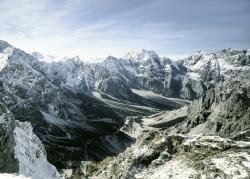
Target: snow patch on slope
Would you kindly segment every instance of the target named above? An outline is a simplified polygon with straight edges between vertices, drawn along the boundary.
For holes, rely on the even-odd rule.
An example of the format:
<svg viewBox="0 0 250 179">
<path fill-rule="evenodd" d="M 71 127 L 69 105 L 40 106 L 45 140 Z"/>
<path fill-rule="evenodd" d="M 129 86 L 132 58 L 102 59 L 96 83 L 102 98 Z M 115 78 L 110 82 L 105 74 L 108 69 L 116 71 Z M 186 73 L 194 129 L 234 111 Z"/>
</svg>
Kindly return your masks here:
<svg viewBox="0 0 250 179">
<path fill-rule="evenodd" d="M 144 178 L 151 179 L 165 179 L 169 178 L 174 179 L 186 179 L 191 178 L 194 173 L 198 173 L 195 170 L 189 167 L 181 160 L 171 160 L 167 162 L 166 163 L 166 164 L 155 169 L 151 175 L 145 175 L 143 172 L 136 175 L 135 174 L 135 178 L 140 179 Z"/>
<path fill-rule="evenodd" d="M 0 71 L 7 65 L 7 61 L 10 53 L 11 54 L 13 50 L 13 49 L 14 48 L 10 47 L 6 49 L 1 53 L 0 54 Z"/>
<path fill-rule="evenodd" d="M 168 98 L 161 95 L 155 93 L 151 91 L 145 90 L 143 90 L 131 89 L 133 93 L 134 93 L 147 99 L 154 99 L 161 100 L 165 100 L 165 102 L 173 102 L 175 103 L 184 105 L 185 104 L 189 104 L 189 101 L 187 100 L 185 100 L 177 98 Z"/>
<path fill-rule="evenodd" d="M 194 72 L 190 72 L 189 74 L 188 72 L 188 77 L 193 80 L 198 81 L 200 79 L 200 75 L 199 74 Z"/>
<path fill-rule="evenodd" d="M 227 157 L 212 159 L 212 162 L 216 167 L 217 168 L 223 171 L 224 171 L 225 174 L 229 176 L 234 176 L 234 178 L 248 178 L 249 176 L 248 172 L 246 171 L 250 171 L 250 157 L 247 153 L 243 152 L 240 152 L 236 154 L 228 154 Z M 240 161 L 242 161 L 241 163 L 241 165 L 239 165 Z M 242 162 L 243 158 L 245 158 L 244 162 L 243 160 Z M 237 161 L 238 161 L 238 163 L 234 162 Z"/>
</svg>

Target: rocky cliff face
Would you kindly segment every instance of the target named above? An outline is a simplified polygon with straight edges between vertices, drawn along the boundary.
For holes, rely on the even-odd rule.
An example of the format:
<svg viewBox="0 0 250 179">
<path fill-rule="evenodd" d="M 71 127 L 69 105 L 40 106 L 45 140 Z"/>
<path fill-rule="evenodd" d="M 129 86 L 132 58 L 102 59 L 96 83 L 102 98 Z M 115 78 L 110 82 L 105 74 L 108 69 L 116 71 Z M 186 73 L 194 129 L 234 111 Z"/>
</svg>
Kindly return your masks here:
<svg viewBox="0 0 250 179">
<path fill-rule="evenodd" d="M 188 115 L 186 121 L 179 125 L 177 131 L 184 133 L 194 133 L 216 134 L 225 137 L 231 137 L 236 136 L 240 134 L 240 132 L 246 132 L 249 130 L 250 106 L 250 98 L 249 70 L 248 73 L 244 73 L 244 75 L 234 79 L 225 82 L 220 84 L 215 88 L 209 90 L 198 100 L 193 102 L 189 107 L 187 111 Z"/>
<path fill-rule="evenodd" d="M 24 122 L 16 121 L 11 113 L 4 105 L 2 101 L 0 103 L 0 142 L 1 140 L 0 149 L 0 173 L 15 173 L 19 175 L 40 179 L 46 178 L 50 179 L 55 178 L 61 178 L 55 167 L 48 162 L 45 150 L 41 142 L 37 136 L 33 132 L 33 128 L 29 122 Z"/>
</svg>

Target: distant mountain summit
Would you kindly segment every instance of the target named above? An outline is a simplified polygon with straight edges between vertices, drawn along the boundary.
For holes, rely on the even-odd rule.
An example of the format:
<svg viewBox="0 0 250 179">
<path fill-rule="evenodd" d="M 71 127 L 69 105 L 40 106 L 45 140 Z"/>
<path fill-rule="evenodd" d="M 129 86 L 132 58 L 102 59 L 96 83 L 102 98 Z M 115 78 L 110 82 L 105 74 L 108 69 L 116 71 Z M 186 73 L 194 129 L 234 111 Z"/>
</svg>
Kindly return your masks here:
<svg viewBox="0 0 250 179">
<path fill-rule="evenodd" d="M 7 48 L 10 47 L 12 47 L 8 42 L 1 40 L 0 41 L 0 51 L 2 51 Z"/>
<path fill-rule="evenodd" d="M 159 58 L 157 54 L 153 51 L 148 51 L 144 49 L 138 49 L 140 50 L 136 50 L 129 53 L 124 57 L 127 59 L 132 59 L 136 61 L 145 61 L 156 58 Z"/>
</svg>

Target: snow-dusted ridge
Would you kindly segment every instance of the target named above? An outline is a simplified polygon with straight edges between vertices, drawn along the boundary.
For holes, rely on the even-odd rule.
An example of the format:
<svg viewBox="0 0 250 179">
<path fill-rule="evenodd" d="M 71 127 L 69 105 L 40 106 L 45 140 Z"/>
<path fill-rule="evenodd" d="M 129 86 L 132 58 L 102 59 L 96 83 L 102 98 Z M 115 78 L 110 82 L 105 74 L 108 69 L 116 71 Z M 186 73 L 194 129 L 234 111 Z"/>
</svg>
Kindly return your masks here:
<svg viewBox="0 0 250 179">
<path fill-rule="evenodd" d="M 240 51 L 229 49 L 225 49 L 214 53 L 204 52 L 200 52 L 196 54 L 179 61 L 174 61 L 165 57 L 161 58 L 153 51 L 148 51 L 144 49 L 130 52 L 123 58 L 118 58 L 110 56 L 105 59 L 89 62 L 82 61 L 79 57 L 69 58 L 47 65 L 45 73 L 49 74 L 49 78 L 55 78 L 53 74 L 57 73 L 62 80 L 67 86 L 81 86 L 85 87 L 89 90 L 99 90 L 106 92 L 105 80 L 113 81 L 118 78 L 123 82 L 125 79 L 126 86 L 133 88 L 137 87 L 170 97 L 177 97 L 187 99 L 194 99 L 198 97 L 203 93 L 205 89 L 204 87 L 215 83 L 222 78 L 229 78 L 242 71 L 247 70 L 250 62 L 248 50 L 244 51 Z M 39 59 L 43 56 L 35 52 L 34 56 Z M 233 74 L 232 71 L 236 71 Z"/>
</svg>

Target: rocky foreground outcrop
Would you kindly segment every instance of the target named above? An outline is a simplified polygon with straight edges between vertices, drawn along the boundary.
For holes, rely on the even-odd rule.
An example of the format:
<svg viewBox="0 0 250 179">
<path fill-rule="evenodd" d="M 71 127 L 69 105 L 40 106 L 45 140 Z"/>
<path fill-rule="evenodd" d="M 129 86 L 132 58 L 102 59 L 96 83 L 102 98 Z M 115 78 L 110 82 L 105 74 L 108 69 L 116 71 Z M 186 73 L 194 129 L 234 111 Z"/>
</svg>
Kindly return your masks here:
<svg viewBox="0 0 250 179">
<path fill-rule="evenodd" d="M 197 136 L 175 135 L 168 135 L 163 132 L 151 131 L 138 138 L 137 143 L 114 159 L 108 158 L 100 163 L 96 164 L 94 163 L 89 165 L 86 171 L 87 177 L 98 178 L 139 178 L 143 179 L 146 178 L 150 179 L 183 178 L 248 178 L 250 175 L 250 155 L 249 151 L 250 147 L 250 142 L 235 141 L 217 136 Z"/>
<path fill-rule="evenodd" d="M 141 178 L 155 179 L 176 178 L 242 178 L 246 179 L 250 177 L 250 90 L 249 71 L 242 76 L 224 82 L 204 93 L 200 99 L 193 102 L 188 106 L 177 110 L 159 113 L 141 120 L 134 120 L 133 124 L 141 134 L 137 139 L 136 143 L 115 158 L 109 158 L 99 163 L 92 162 L 88 164 L 84 163 L 85 167 L 83 172 L 87 178 Z M 79 175 L 76 171 L 75 176 Z"/>
<path fill-rule="evenodd" d="M 6 108 L 2 102 L 0 102 L 0 173 L 14 173 L 17 175 L 24 175 L 16 178 L 26 178 L 22 176 L 30 177 L 36 179 L 52 179 L 61 178 L 55 167 L 48 162 L 47 159 L 46 152 L 41 142 L 37 136 L 33 132 L 33 128 L 29 122 L 24 122 L 16 121 L 12 113 Z M 14 177 L 14 175 L 11 176 L 6 174 L 6 175 L 1 174 L 0 177 L 9 178 Z"/>
</svg>

